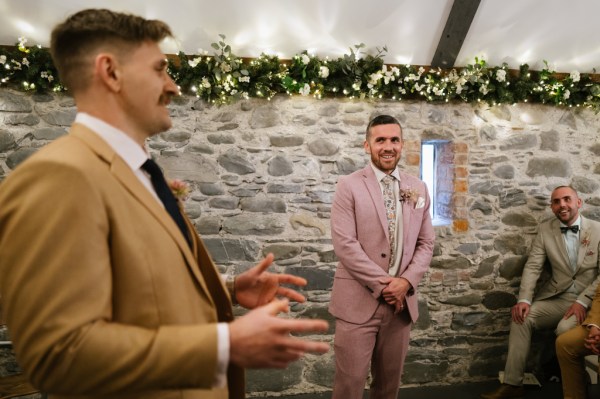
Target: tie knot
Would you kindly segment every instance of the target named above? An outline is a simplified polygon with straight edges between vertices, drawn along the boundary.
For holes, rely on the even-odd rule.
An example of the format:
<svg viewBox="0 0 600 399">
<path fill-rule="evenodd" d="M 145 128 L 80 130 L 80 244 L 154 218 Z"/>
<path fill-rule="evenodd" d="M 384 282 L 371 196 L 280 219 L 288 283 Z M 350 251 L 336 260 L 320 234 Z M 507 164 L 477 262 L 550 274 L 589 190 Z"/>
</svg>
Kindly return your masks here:
<svg viewBox="0 0 600 399">
<path fill-rule="evenodd" d="M 152 177 L 157 176 L 161 176 L 163 175 L 162 171 L 156 162 L 149 158 L 142 164 L 141 168 L 147 172 Z"/>
<path fill-rule="evenodd" d="M 394 177 L 390 175 L 387 175 L 383 177 L 382 182 L 387 186 L 391 186 L 395 179 Z"/>
<path fill-rule="evenodd" d="M 579 229 L 579 227 L 578 225 L 575 225 L 571 226 L 564 226 L 560 227 L 561 233 L 565 233 L 570 230 L 571 231 L 574 233 L 578 233 Z"/>
</svg>

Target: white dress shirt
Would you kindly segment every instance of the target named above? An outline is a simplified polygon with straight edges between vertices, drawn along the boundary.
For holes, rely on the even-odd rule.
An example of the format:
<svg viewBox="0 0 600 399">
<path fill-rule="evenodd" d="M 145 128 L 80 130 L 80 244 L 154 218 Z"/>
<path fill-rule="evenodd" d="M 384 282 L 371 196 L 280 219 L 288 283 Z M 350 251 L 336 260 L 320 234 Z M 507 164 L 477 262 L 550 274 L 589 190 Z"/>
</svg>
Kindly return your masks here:
<svg viewBox="0 0 600 399">
<path fill-rule="evenodd" d="M 388 273 L 391 277 L 396 277 L 400 265 L 400 261 L 402 257 L 403 245 L 403 240 L 399 238 L 403 237 L 403 232 L 402 203 L 398 201 L 399 196 L 400 178 L 398 168 L 395 168 L 391 175 L 397 180 L 397 184 L 393 184 L 393 190 L 396 201 L 396 226 L 395 237 L 391 238 L 396 241 L 395 252 Z M 382 181 L 386 174 L 371 163 L 371 166 L 375 174 L 380 186 L 383 196 L 384 185 Z"/>
</svg>

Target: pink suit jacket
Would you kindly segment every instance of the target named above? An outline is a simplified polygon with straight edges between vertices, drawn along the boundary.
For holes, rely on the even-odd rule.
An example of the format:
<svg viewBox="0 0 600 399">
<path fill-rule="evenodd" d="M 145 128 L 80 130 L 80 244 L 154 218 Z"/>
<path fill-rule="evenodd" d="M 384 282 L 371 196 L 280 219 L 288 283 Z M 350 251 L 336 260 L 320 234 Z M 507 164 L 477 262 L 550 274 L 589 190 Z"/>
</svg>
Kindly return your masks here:
<svg viewBox="0 0 600 399">
<path fill-rule="evenodd" d="M 335 275 L 329 309 L 330 313 L 335 317 L 351 323 L 362 324 L 372 317 L 379 303 L 381 292 L 385 286 L 378 280 L 388 277 L 388 267 L 390 252 L 387 223 L 382 193 L 374 172 L 369 164 L 364 168 L 349 175 L 341 177 L 338 182 L 331 215 L 331 226 L 334 250 L 339 261 Z M 430 206 L 430 199 L 424 182 L 410 175 L 400 172 L 400 189 L 418 190 L 420 200 L 402 202 L 403 222 L 403 252 L 397 276 L 407 279 L 413 287 L 406 299 L 408 311 L 413 322 L 418 318 L 417 286 L 429 266 L 432 256 L 435 236 L 429 212 Z"/>
</svg>

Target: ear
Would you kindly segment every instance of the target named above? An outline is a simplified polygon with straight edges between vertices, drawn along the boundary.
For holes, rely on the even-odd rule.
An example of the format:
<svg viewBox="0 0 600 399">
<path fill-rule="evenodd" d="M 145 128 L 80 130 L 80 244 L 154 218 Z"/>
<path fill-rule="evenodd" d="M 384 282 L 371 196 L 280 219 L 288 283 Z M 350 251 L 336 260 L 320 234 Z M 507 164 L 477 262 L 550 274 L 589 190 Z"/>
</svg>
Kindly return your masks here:
<svg viewBox="0 0 600 399">
<path fill-rule="evenodd" d="M 371 152 L 371 150 L 369 144 L 367 140 L 365 140 L 363 144 L 364 148 L 366 154 L 370 154 Z"/>
<path fill-rule="evenodd" d="M 120 65 L 115 56 L 109 53 L 99 53 L 95 59 L 95 73 L 97 77 L 105 86 L 109 91 L 119 92 L 121 88 L 121 74 Z"/>
</svg>

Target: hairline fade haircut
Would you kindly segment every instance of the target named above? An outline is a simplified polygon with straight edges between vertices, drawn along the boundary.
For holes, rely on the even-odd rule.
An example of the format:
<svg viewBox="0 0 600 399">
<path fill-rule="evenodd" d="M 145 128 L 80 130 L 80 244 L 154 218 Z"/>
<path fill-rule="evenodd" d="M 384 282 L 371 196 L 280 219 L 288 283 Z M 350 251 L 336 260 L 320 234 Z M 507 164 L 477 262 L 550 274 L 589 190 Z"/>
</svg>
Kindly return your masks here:
<svg viewBox="0 0 600 399">
<path fill-rule="evenodd" d="M 552 191 L 553 194 L 556 190 L 566 188 L 570 189 L 575 195 L 578 199 L 579 197 L 579 195 L 576 189 L 570 185 L 558 185 L 560 186 L 556 186 Z"/>
<path fill-rule="evenodd" d="M 94 51 L 105 48 L 124 53 L 133 47 L 138 46 L 147 41 L 159 42 L 168 37 L 173 36 L 170 27 L 165 23 L 159 20 L 148 20 L 132 14 L 120 13 L 105 9 L 86 9 L 72 15 L 53 29 L 51 36 L 50 52 L 62 84 L 73 92 L 85 88 L 90 82 L 92 70 L 89 64 Z"/>
<path fill-rule="evenodd" d="M 373 127 L 380 125 L 384 125 L 393 124 L 399 126 L 400 130 L 401 137 L 402 139 L 402 127 L 399 121 L 395 117 L 388 115 L 379 115 L 370 120 L 366 128 L 366 140 L 368 140 L 370 136 L 370 132 Z"/>
</svg>

